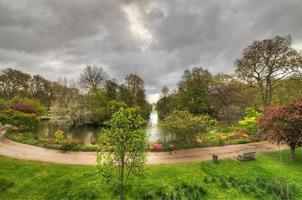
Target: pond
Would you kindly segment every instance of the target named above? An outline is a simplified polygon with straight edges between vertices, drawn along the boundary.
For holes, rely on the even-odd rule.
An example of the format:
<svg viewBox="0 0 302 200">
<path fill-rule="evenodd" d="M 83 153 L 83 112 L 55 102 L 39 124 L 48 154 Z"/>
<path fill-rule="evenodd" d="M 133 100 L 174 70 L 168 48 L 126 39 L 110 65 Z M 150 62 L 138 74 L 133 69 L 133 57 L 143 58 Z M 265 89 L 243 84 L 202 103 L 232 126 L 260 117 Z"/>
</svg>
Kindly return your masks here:
<svg viewBox="0 0 302 200">
<path fill-rule="evenodd" d="M 51 124 L 46 120 L 41 120 L 38 127 L 37 132 L 40 136 L 47 137 L 52 137 L 56 130 L 60 129 L 64 131 L 66 139 L 75 140 L 81 141 L 86 144 L 95 144 L 98 138 L 102 128 L 101 126 L 85 125 L 73 127 L 66 128 L 62 127 L 59 127 Z M 164 138 L 163 134 L 158 126 L 158 115 L 156 110 L 155 107 L 153 107 L 148 124 L 146 128 L 146 131 L 150 142 L 163 142 Z"/>
</svg>

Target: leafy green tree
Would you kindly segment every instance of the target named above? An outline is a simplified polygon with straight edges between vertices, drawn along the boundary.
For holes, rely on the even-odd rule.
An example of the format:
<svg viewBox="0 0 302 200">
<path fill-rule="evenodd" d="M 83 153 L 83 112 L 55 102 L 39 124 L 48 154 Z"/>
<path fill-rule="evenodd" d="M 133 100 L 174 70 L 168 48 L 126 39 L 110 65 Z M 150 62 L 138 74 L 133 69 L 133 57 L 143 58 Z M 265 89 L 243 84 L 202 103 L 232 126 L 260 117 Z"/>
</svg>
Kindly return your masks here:
<svg viewBox="0 0 302 200">
<path fill-rule="evenodd" d="M 125 85 L 130 92 L 134 97 L 135 105 L 141 106 L 142 105 L 146 103 L 145 97 L 145 93 L 144 82 L 138 75 L 134 74 L 130 74 L 125 77 Z"/>
<path fill-rule="evenodd" d="M 162 127 L 164 131 L 170 133 L 170 134 L 174 134 L 182 139 L 188 143 L 192 143 L 191 142 L 192 139 L 199 134 L 203 134 L 208 132 L 211 128 L 217 124 L 217 121 L 211 118 L 207 115 L 194 115 L 191 113 L 187 111 L 173 111 L 171 114 L 166 117 L 160 122 L 160 126 Z"/>
<path fill-rule="evenodd" d="M 126 199 L 125 189 L 132 177 L 140 172 L 146 160 L 146 153 L 145 153 L 147 145 L 146 140 L 146 134 L 144 130 L 144 119 L 131 109 L 122 108 L 114 114 L 107 124 L 110 127 L 102 131 L 100 140 L 101 142 L 98 154 L 98 161 L 103 177 L 115 184 L 118 184 L 119 191 L 121 200 Z"/>
<path fill-rule="evenodd" d="M 257 88 L 260 94 L 261 94 L 262 106 L 267 106 L 271 105 L 272 100 L 274 92 L 280 85 L 280 81 L 292 75 L 300 72 L 302 65 L 302 59 L 300 54 L 296 50 L 291 47 L 292 41 L 291 36 L 283 37 L 277 36 L 277 37 L 260 41 L 255 41 L 245 49 L 241 58 L 236 61 L 236 72 L 239 78 L 249 84 L 253 87 Z"/>
<path fill-rule="evenodd" d="M 181 80 L 178 85 L 178 93 L 177 95 L 178 99 L 178 103 L 179 109 L 183 110 L 187 110 L 195 114 L 202 114 L 211 113 L 212 104 L 210 92 L 210 84 L 212 80 L 212 76 L 209 71 L 201 68 L 194 68 L 190 70 L 185 70 Z"/>
<path fill-rule="evenodd" d="M 159 119 L 163 119 L 167 116 L 172 113 L 174 109 L 176 109 L 177 106 L 174 104 L 178 103 L 176 102 L 176 98 L 174 93 L 171 94 L 166 96 L 163 95 L 158 101 L 156 105 L 156 107 L 158 114 Z"/>
</svg>

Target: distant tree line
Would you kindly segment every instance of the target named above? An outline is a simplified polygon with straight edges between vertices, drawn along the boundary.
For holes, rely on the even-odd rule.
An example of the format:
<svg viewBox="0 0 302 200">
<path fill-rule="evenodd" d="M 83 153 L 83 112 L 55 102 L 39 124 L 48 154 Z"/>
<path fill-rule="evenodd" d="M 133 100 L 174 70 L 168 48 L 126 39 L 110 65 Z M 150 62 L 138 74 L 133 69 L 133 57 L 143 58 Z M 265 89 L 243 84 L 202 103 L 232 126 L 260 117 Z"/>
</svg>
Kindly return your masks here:
<svg viewBox="0 0 302 200">
<path fill-rule="evenodd" d="M 261 110 L 265 107 L 274 104 L 288 104 L 302 97 L 302 78 L 301 74 L 302 64 L 302 59 L 301 54 L 291 47 L 292 40 L 290 36 L 284 37 L 277 36 L 275 38 L 252 42 L 244 51 L 242 57 L 235 61 L 236 69 L 235 74 L 213 74 L 201 67 L 195 67 L 191 69 L 185 70 L 176 90 L 171 92 L 167 87 L 162 88 L 161 97 L 157 104 L 157 109 L 159 114 L 159 118 L 163 119 L 176 110 L 183 110 L 188 111 L 193 114 L 206 114 L 228 124 L 235 122 L 242 118 L 247 107 L 254 107 Z"/>
<path fill-rule="evenodd" d="M 114 79 L 110 79 L 108 75 L 102 67 L 92 66 L 87 66 L 82 72 L 78 80 L 73 83 L 68 83 L 66 79 L 55 81 L 50 81 L 39 75 L 30 76 L 32 75 L 10 68 L 5 69 L 0 72 L 0 99 L 2 99 L 0 103 L 2 107 L 7 108 L 14 103 L 18 103 L 17 107 L 24 107 L 27 101 L 36 101 L 45 107 L 46 113 L 54 116 L 52 123 L 73 125 L 86 124 L 86 123 L 101 124 L 106 120 L 110 118 L 113 113 L 122 107 L 130 107 L 134 109 L 146 119 L 148 118 L 151 111 L 151 105 L 148 104 L 145 97 L 144 81 L 137 74 L 130 74 L 125 77 L 125 81 L 119 85 Z"/>
</svg>

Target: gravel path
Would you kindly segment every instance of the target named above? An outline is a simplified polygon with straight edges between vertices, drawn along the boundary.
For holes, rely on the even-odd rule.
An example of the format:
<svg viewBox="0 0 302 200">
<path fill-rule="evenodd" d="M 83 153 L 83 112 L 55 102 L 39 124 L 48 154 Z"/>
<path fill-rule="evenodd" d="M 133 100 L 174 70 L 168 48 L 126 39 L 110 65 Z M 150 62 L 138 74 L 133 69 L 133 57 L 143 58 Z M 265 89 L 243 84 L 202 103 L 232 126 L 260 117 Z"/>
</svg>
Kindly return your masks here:
<svg viewBox="0 0 302 200">
<path fill-rule="evenodd" d="M 152 152 L 148 153 L 148 164 L 162 164 L 173 163 L 194 162 L 208 160 L 212 160 L 212 154 L 217 154 L 220 159 L 236 157 L 239 153 L 252 151 L 261 152 L 267 152 L 278 151 L 278 146 L 269 143 L 265 141 L 252 143 L 222 146 L 216 147 L 198 148 L 182 150 L 178 150 L 170 152 Z M 33 160 L 56 163 L 64 164 L 79 165 L 94 165 L 96 160 L 96 152 L 65 152 L 58 150 L 54 150 L 20 143 L 12 141 L 0 135 L 0 155 L 21 159 L 28 160 Z M 282 150 L 287 147 L 282 146 Z"/>
</svg>

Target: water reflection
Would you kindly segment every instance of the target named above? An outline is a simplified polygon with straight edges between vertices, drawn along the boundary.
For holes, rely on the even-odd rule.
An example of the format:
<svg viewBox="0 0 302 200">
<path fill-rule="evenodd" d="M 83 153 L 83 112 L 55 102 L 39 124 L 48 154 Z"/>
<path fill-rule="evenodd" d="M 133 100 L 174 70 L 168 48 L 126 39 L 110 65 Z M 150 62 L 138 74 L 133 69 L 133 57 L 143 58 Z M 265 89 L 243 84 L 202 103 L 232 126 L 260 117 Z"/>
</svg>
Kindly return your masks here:
<svg viewBox="0 0 302 200">
<path fill-rule="evenodd" d="M 53 137 L 53 134 L 59 129 L 63 130 L 65 135 L 65 138 L 71 140 L 75 140 L 80 141 L 86 144 L 93 144 L 97 142 L 102 127 L 99 126 L 85 125 L 74 127 L 61 127 L 51 124 L 46 120 L 42 121 L 40 121 L 39 124 L 37 132 L 40 136 L 45 137 Z M 168 141 L 169 137 L 165 136 L 162 132 L 158 126 L 158 115 L 157 111 L 154 105 L 153 107 L 148 124 L 146 128 L 146 131 L 150 142 L 161 142 Z"/>
</svg>

